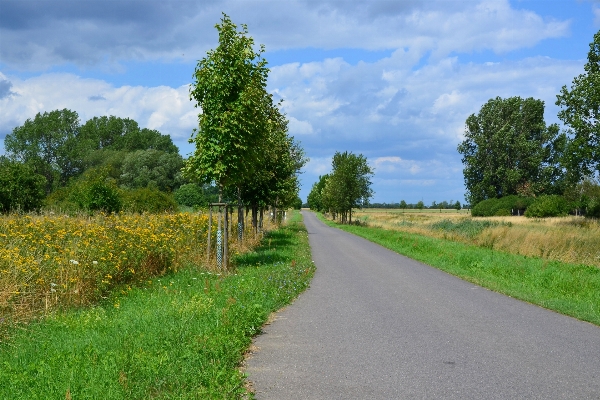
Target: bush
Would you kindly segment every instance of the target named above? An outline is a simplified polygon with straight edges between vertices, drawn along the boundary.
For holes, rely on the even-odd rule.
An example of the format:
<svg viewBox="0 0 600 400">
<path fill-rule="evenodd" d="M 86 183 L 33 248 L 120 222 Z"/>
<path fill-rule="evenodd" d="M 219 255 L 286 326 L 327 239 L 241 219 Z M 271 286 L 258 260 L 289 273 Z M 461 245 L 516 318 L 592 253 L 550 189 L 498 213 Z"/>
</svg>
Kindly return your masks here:
<svg viewBox="0 0 600 400">
<path fill-rule="evenodd" d="M 91 212 L 100 211 L 108 213 L 119 212 L 122 208 L 122 198 L 121 191 L 117 186 L 115 180 L 109 177 L 109 168 L 95 168 L 87 171 L 81 177 L 76 180 L 71 182 L 67 187 L 58 189 L 51 193 L 46 200 L 46 207 L 51 208 L 56 208 L 62 211 L 72 212 L 83 211 Z"/>
<path fill-rule="evenodd" d="M 123 207 L 125 211 L 136 213 L 154 213 L 173 212 L 177 210 L 177 204 L 171 195 L 152 188 L 143 188 L 139 189 L 127 190 L 123 192 Z"/>
<path fill-rule="evenodd" d="M 204 206 L 208 203 L 208 199 L 205 197 L 203 189 L 199 186 L 195 184 L 185 184 L 175 191 L 174 196 L 175 201 L 180 205 L 195 208 L 199 207 Z"/>
<path fill-rule="evenodd" d="M 42 205 L 45 194 L 45 188 L 47 181 L 45 177 L 34 172 L 32 168 L 25 164 L 10 160 L 5 157 L 0 157 L 0 212 L 7 213 L 17 211 L 29 211 L 39 209 Z"/>
<path fill-rule="evenodd" d="M 564 216 L 568 215 L 571 207 L 568 201 L 564 197 L 556 195 L 545 195 L 537 198 L 527 209 L 525 213 L 525 217 L 537 218 Z"/>
<path fill-rule="evenodd" d="M 485 200 L 475 205 L 472 209 L 472 216 L 479 216 L 483 217 L 496 216 L 509 216 L 515 214 L 522 215 L 529 205 L 533 203 L 534 199 L 532 198 L 513 195 L 500 198 L 494 198 Z"/>
</svg>

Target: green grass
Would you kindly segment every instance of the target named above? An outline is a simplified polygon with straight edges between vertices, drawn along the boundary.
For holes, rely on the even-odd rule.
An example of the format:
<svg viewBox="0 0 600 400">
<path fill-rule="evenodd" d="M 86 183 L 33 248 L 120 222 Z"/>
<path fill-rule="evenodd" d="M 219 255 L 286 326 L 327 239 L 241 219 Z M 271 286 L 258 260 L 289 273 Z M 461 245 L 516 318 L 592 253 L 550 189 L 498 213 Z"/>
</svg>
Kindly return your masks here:
<svg viewBox="0 0 600 400">
<path fill-rule="evenodd" d="M 236 259 L 236 273 L 218 275 L 191 268 L 155 280 L 145 287 L 133 288 L 127 296 L 114 297 L 95 307 L 63 313 L 19 328 L 11 340 L 0 345 L 0 399 L 149 399 L 233 399 L 248 396 L 244 387 L 245 378 L 239 367 L 253 335 L 258 333 L 270 314 L 290 302 L 308 286 L 314 272 L 307 234 L 296 212 L 293 221 L 266 237 L 261 247 Z"/>
<path fill-rule="evenodd" d="M 594 266 L 577 265 L 506 253 L 486 248 L 404 232 L 393 231 L 375 227 L 348 225 L 341 225 L 318 216 L 329 225 L 357 235 L 404 255 L 486 288 L 595 324 L 600 326 L 600 269 Z M 455 229 L 466 235 L 481 228 L 476 225 L 455 225 L 445 227 Z"/>
</svg>

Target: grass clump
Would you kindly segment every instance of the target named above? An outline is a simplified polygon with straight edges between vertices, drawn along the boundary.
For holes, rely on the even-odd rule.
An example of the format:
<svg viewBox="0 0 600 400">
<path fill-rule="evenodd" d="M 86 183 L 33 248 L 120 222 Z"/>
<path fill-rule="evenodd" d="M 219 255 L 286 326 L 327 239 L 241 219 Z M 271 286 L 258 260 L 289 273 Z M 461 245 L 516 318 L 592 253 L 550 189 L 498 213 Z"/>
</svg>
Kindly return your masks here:
<svg viewBox="0 0 600 400">
<path fill-rule="evenodd" d="M 499 222 L 487 220 L 476 220 L 467 218 L 456 221 L 446 219 L 434 222 L 430 225 L 432 229 L 457 234 L 469 238 L 473 238 L 479 235 L 483 230 L 491 227 L 500 225 Z M 510 222 L 506 224 L 510 226 Z"/>
<path fill-rule="evenodd" d="M 266 236 L 261 245 L 253 251 L 236 257 L 236 271 L 222 274 L 194 268 L 186 268 L 152 280 L 144 287 L 134 287 L 127 296 L 114 296 L 97 306 L 76 311 L 56 313 L 42 321 L 31 323 L 15 333 L 10 343 L 0 343 L 0 398 L 22 399 L 41 398 L 75 398 L 131 399 L 163 398 L 192 399 L 235 399 L 247 396 L 243 374 L 238 368 L 253 335 L 259 332 L 269 314 L 288 303 L 307 287 L 314 272 L 307 236 L 297 213 L 296 220 Z"/>
<path fill-rule="evenodd" d="M 503 252 L 484 247 L 406 232 L 387 230 L 382 228 L 339 225 L 329 221 L 324 221 L 330 225 L 365 238 L 406 256 L 442 270 L 466 280 L 490 289 L 589 322 L 600 325 L 600 267 L 578 264 L 572 264 L 535 257 L 531 257 Z"/>
</svg>

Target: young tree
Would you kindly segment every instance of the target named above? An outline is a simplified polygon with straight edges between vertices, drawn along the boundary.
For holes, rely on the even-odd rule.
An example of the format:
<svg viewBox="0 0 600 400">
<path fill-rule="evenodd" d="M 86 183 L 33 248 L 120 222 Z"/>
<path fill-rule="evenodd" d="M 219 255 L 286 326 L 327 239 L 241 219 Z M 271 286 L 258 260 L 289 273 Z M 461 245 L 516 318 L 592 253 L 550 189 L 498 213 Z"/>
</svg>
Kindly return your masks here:
<svg viewBox="0 0 600 400">
<path fill-rule="evenodd" d="M 311 210 L 320 211 L 324 210 L 322 195 L 323 190 L 330 175 L 326 174 L 319 177 L 319 181 L 314 183 L 308 196 L 307 201 L 308 205 Z"/>
<path fill-rule="evenodd" d="M 465 167 L 463 171 L 468 200 L 472 205 L 489 198 L 498 198 L 519 193 L 520 188 L 527 187 L 534 194 L 551 193 L 555 190 L 554 186 L 561 173 L 556 154 L 555 144 L 561 141 L 557 125 L 546 126 L 543 116 L 544 110 L 544 102 L 532 98 L 524 99 L 517 97 L 505 99 L 498 97 L 485 103 L 478 114 L 469 116 L 466 121 L 465 139 L 458 147 L 458 152 L 463 156 L 462 161 Z"/>
<path fill-rule="evenodd" d="M 595 34 L 588 53 L 587 62 L 584 67 L 585 73 L 574 78 L 570 90 L 563 86 L 555 104 L 562 108 L 558 116 L 568 127 L 572 140 L 568 142 L 568 148 L 566 152 L 565 163 L 569 171 L 574 177 L 573 181 L 578 182 L 585 176 L 600 171 L 600 43 L 600 31 Z"/>
<path fill-rule="evenodd" d="M 401 200 L 400 204 L 399 205 L 401 209 L 405 210 L 407 207 L 407 202 L 406 204 L 405 200 Z"/>
<path fill-rule="evenodd" d="M 416 208 L 420 210 L 422 210 L 424 207 L 424 203 L 421 199 L 416 205 Z"/>
<path fill-rule="evenodd" d="M 247 27 L 243 24 L 240 32 L 227 15 L 223 14 L 220 24 L 216 25 L 219 35 L 219 44 L 216 49 L 208 51 L 206 57 L 199 61 L 194 72 L 194 81 L 190 90 L 190 97 L 202 111 L 199 115 L 199 128 L 194 130 L 192 141 L 196 146 L 195 152 L 186 161 L 184 170 L 187 176 L 200 183 L 216 182 L 221 192 L 228 187 L 237 187 L 252 176 L 256 168 L 257 161 L 262 155 L 263 148 L 261 145 L 269 123 L 262 106 L 266 93 L 267 63 L 262 56 L 264 47 L 255 53 L 253 40 L 248 34 Z"/>
</svg>

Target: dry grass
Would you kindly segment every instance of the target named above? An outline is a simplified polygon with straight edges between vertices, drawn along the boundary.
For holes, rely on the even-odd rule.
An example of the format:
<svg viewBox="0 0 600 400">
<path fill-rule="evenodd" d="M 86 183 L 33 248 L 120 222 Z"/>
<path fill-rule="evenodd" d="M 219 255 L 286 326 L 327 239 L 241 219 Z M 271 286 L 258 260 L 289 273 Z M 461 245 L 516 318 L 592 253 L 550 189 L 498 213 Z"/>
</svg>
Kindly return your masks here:
<svg viewBox="0 0 600 400">
<path fill-rule="evenodd" d="M 521 217 L 504 217 L 472 218 L 465 212 L 416 211 L 366 209 L 355 212 L 355 219 L 386 229 L 415 233 L 438 238 L 443 238 L 495 249 L 501 251 L 528 256 L 577 264 L 600 266 L 600 225 L 598 221 L 573 216 L 558 218 L 532 219 Z M 464 224 L 488 221 L 490 224 L 475 235 L 467 235 L 459 231 L 442 229 L 439 225 L 445 222 L 452 226 Z"/>
</svg>

